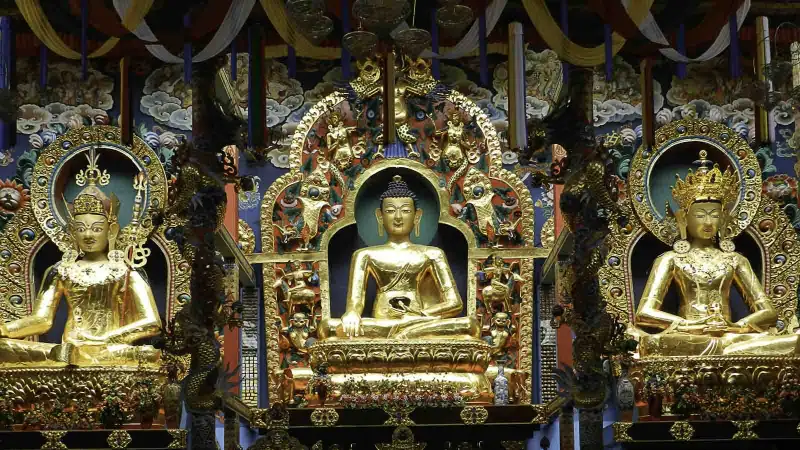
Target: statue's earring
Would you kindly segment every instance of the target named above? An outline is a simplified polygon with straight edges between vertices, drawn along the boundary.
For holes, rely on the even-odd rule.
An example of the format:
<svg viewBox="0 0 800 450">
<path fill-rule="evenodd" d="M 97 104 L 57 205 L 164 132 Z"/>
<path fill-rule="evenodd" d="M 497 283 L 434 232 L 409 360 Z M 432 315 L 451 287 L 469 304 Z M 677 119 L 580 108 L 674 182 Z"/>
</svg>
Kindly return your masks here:
<svg viewBox="0 0 800 450">
<path fill-rule="evenodd" d="M 679 209 L 675 214 L 676 219 L 680 234 L 680 239 L 676 240 L 673 244 L 673 249 L 676 253 L 683 254 L 688 253 L 691 248 L 691 245 L 687 239 L 687 226 L 685 216 L 685 211 Z"/>
<path fill-rule="evenodd" d="M 384 229 L 383 222 L 380 209 L 376 210 L 377 229 L 378 235 L 379 237 L 383 237 L 384 233 Z"/>
<path fill-rule="evenodd" d="M 415 237 L 419 237 L 420 235 L 420 221 L 419 219 L 415 221 L 414 231 Z"/>
<path fill-rule="evenodd" d="M 724 252 L 731 253 L 729 252 L 734 252 L 736 247 L 733 241 L 720 235 L 719 240 L 719 248 Z"/>
</svg>

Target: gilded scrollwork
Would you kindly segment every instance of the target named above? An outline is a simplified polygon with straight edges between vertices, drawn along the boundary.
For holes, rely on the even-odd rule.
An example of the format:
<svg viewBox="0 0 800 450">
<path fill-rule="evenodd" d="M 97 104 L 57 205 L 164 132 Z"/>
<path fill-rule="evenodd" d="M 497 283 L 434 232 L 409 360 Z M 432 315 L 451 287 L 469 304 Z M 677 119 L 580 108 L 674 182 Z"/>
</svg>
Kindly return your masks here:
<svg viewBox="0 0 800 450">
<path fill-rule="evenodd" d="M 682 441 L 687 441 L 691 440 L 693 436 L 695 431 L 693 427 L 689 422 L 685 421 L 676 421 L 670 428 L 670 433 L 675 440 Z"/>
<path fill-rule="evenodd" d="M 40 449 L 44 450 L 64 450 L 68 448 L 61 440 L 67 433 L 67 431 L 41 431 L 42 436 L 45 438 L 45 442 Z"/>
<path fill-rule="evenodd" d="M 485 407 L 477 406 L 467 406 L 461 409 L 460 415 L 461 419 L 464 424 L 471 425 L 484 424 L 488 418 L 488 412 Z"/>
<path fill-rule="evenodd" d="M 125 430 L 113 430 L 109 435 L 107 439 L 108 444 L 111 449 L 124 449 L 128 447 L 132 441 L 132 438 L 129 433 Z"/>
<path fill-rule="evenodd" d="M 755 440 L 759 438 L 754 429 L 758 425 L 758 421 L 752 420 L 747 420 L 743 421 L 733 421 L 733 423 L 737 428 L 737 432 L 733 435 L 732 440 Z"/>
<path fill-rule="evenodd" d="M 336 425 L 339 420 L 339 414 L 335 409 L 331 408 L 317 408 L 312 412 L 311 416 L 311 420 L 314 425 L 318 427 L 331 427 Z"/>
<path fill-rule="evenodd" d="M 188 434 L 187 430 L 183 429 L 169 429 L 168 432 L 172 436 L 172 440 L 167 448 L 172 449 L 187 449 L 187 438 Z"/>
<path fill-rule="evenodd" d="M 613 428 L 613 438 L 614 442 L 620 443 L 625 442 L 632 442 L 633 440 L 628 433 L 628 429 L 629 430 L 633 424 L 628 422 L 616 422 L 612 424 Z"/>
</svg>

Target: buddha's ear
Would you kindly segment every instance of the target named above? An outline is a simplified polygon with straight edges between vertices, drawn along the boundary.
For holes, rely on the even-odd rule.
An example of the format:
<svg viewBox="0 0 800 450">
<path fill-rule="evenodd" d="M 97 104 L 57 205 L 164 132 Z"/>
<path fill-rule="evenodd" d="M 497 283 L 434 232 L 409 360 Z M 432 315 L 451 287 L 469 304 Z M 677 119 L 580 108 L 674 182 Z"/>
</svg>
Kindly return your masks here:
<svg viewBox="0 0 800 450">
<path fill-rule="evenodd" d="M 377 208 L 375 211 L 376 218 L 378 223 L 378 229 L 377 227 L 378 235 L 383 238 L 384 233 L 384 227 L 382 213 L 381 208 Z"/>
<path fill-rule="evenodd" d="M 417 208 L 416 210 L 414 222 L 414 232 L 416 237 L 420 237 L 420 224 L 423 211 L 421 208 Z"/>
<path fill-rule="evenodd" d="M 686 216 L 687 212 L 683 209 L 678 209 L 674 214 L 677 224 L 680 236 L 680 239 L 687 240 L 687 220 Z"/>
<path fill-rule="evenodd" d="M 108 233 L 109 251 L 115 249 L 116 240 L 120 230 L 119 224 L 117 220 L 110 220 L 108 227 Z"/>
</svg>

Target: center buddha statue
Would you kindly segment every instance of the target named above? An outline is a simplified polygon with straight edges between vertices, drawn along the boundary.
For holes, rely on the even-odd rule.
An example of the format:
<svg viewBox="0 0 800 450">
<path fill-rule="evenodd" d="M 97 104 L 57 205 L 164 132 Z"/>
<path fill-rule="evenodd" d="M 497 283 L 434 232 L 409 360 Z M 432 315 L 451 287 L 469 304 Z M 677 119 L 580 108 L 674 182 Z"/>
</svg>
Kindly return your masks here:
<svg viewBox="0 0 800 450">
<path fill-rule="evenodd" d="M 633 332 L 640 337 L 639 349 L 641 356 L 761 355 L 786 355 L 795 353 L 798 334 L 778 335 L 775 331 L 778 313 L 746 257 L 736 251 L 733 243 L 726 234 L 729 207 L 735 201 L 741 185 L 730 168 L 722 172 L 717 166 L 711 167 L 705 151 L 700 151 L 699 169 L 695 173 L 689 172 L 685 180 L 678 179 L 671 191 L 680 208 L 675 214 L 681 236 L 671 250 L 659 256 L 654 262 L 635 316 L 636 325 L 662 330 L 659 334 L 650 334 L 637 328 Z M 736 322 L 732 321 L 730 292 L 734 284 L 738 287 L 751 313 Z M 661 310 L 662 304 L 672 282 L 677 284 L 680 300 L 678 315 Z"/>
<path fill-rule="evenodd" d="M 380 207 L 376 211 L 379 235 L 388 234 L 388 243 L 357 250 L 351 260 L 346 310 L 341 319 L 327 319 L 322 321 L 318 334 L 320 340 L 353 339 L 389 339 L 406 340 L 421 339 L 478 340 L 481 331 L 475 317 L 459 317 L 464 304 L 458 292 L 444 252 L 439 248 L 411 243 L 410 236 L 413 230 L 419 236 L 419 226 L 423 211 L 418 205 L 417 197 L 397 174 L 380 197 Z M 366 300 L 367 286 L 370 276 L 376 281 L 377 291 L 371 317 L 363 317 Z"/>
<path fill-rule="evenodd" d="M 78 185 L 86 185 L 68 208 L 70 213 L 68 228 L 76 248 L 68 250 L 59 263 L 47 270 L 35 300 L 33 312 L 30 316 L 0 324 L 0 367 L 62 367 L 67 365 L 82 366 L 136 366 L 140 363 L 157 363 L 161 353 L 150 345 L 134 345 L 135 341 L 159 335 L 160 318 L 150 286 L 142 274 L 131 268 L 121 250 L 115 249 L 115 242 L 120 229 L 117 218 L 120 202 L 113 193 L 109 198 L 99 189 L 98 184 L 107 184 L 109 175 L 97 167 L 97 157 L 90 151 L 88 168 L 79 172 Z M 57 310 L 63 297 L 67 305 L 67 317 L 61 344 L 37 342 L 22 339 L 42 335 L 52 328 Z"/>
</svg>

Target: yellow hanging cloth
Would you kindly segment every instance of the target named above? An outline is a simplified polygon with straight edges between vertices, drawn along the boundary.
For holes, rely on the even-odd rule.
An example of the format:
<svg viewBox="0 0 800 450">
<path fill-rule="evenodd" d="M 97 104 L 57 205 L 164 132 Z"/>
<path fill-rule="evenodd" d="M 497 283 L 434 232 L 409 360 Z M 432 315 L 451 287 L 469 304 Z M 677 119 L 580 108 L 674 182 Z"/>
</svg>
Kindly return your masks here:
<svg viewBox="0 0 800 450">
<path fill-rule="evenodd" d="M 16 0 L 16 4 L 33 32 L 50 50 L 65 58 L 74 59 L 81 59 L 81 54 L 71 48 L 61 40 L 44 13 L 39 0 Z M 137 28 L 151 8 L 154 0 L 134 0 L 124 15 L 123 26 L 130 30 Z M 115 47 L 120 39 L 112 36 L 98 49 L 87 56 L 91 58 L 102 57 Z"/>
<path fill-rule="evenodd" d="M 301 34 L 296 31 L 289 17 L 283 0 L 259 0 L 262 6 L 274 27 L 285 42 L 294 47 L 297 55 L 309 58 L 318 59 L 332 59 L 339 58 L 341 53 L 341 48 L 328 48 L 315 46 L 310 42 Z"/>
<path fill-rule="evenodd" d="M 523 4 L 538 33 L 552 50 L 556 52 L 562 61 L 581 67 L 593 67 L 605 63 L 605 44 L 594 47 L 583 47 L 570 40 L 562 31 L 559 25 L 552 16 L 544 0 L 523 0 Z M 637 26 L 643 21 L 653 4 L 653 0 L 632 0 L 632 4 L 628 14 Z M 616 55 L 626 42 L 625 38 L 614 32 L 612 36 L 612 55 Z"/>
</svg>

